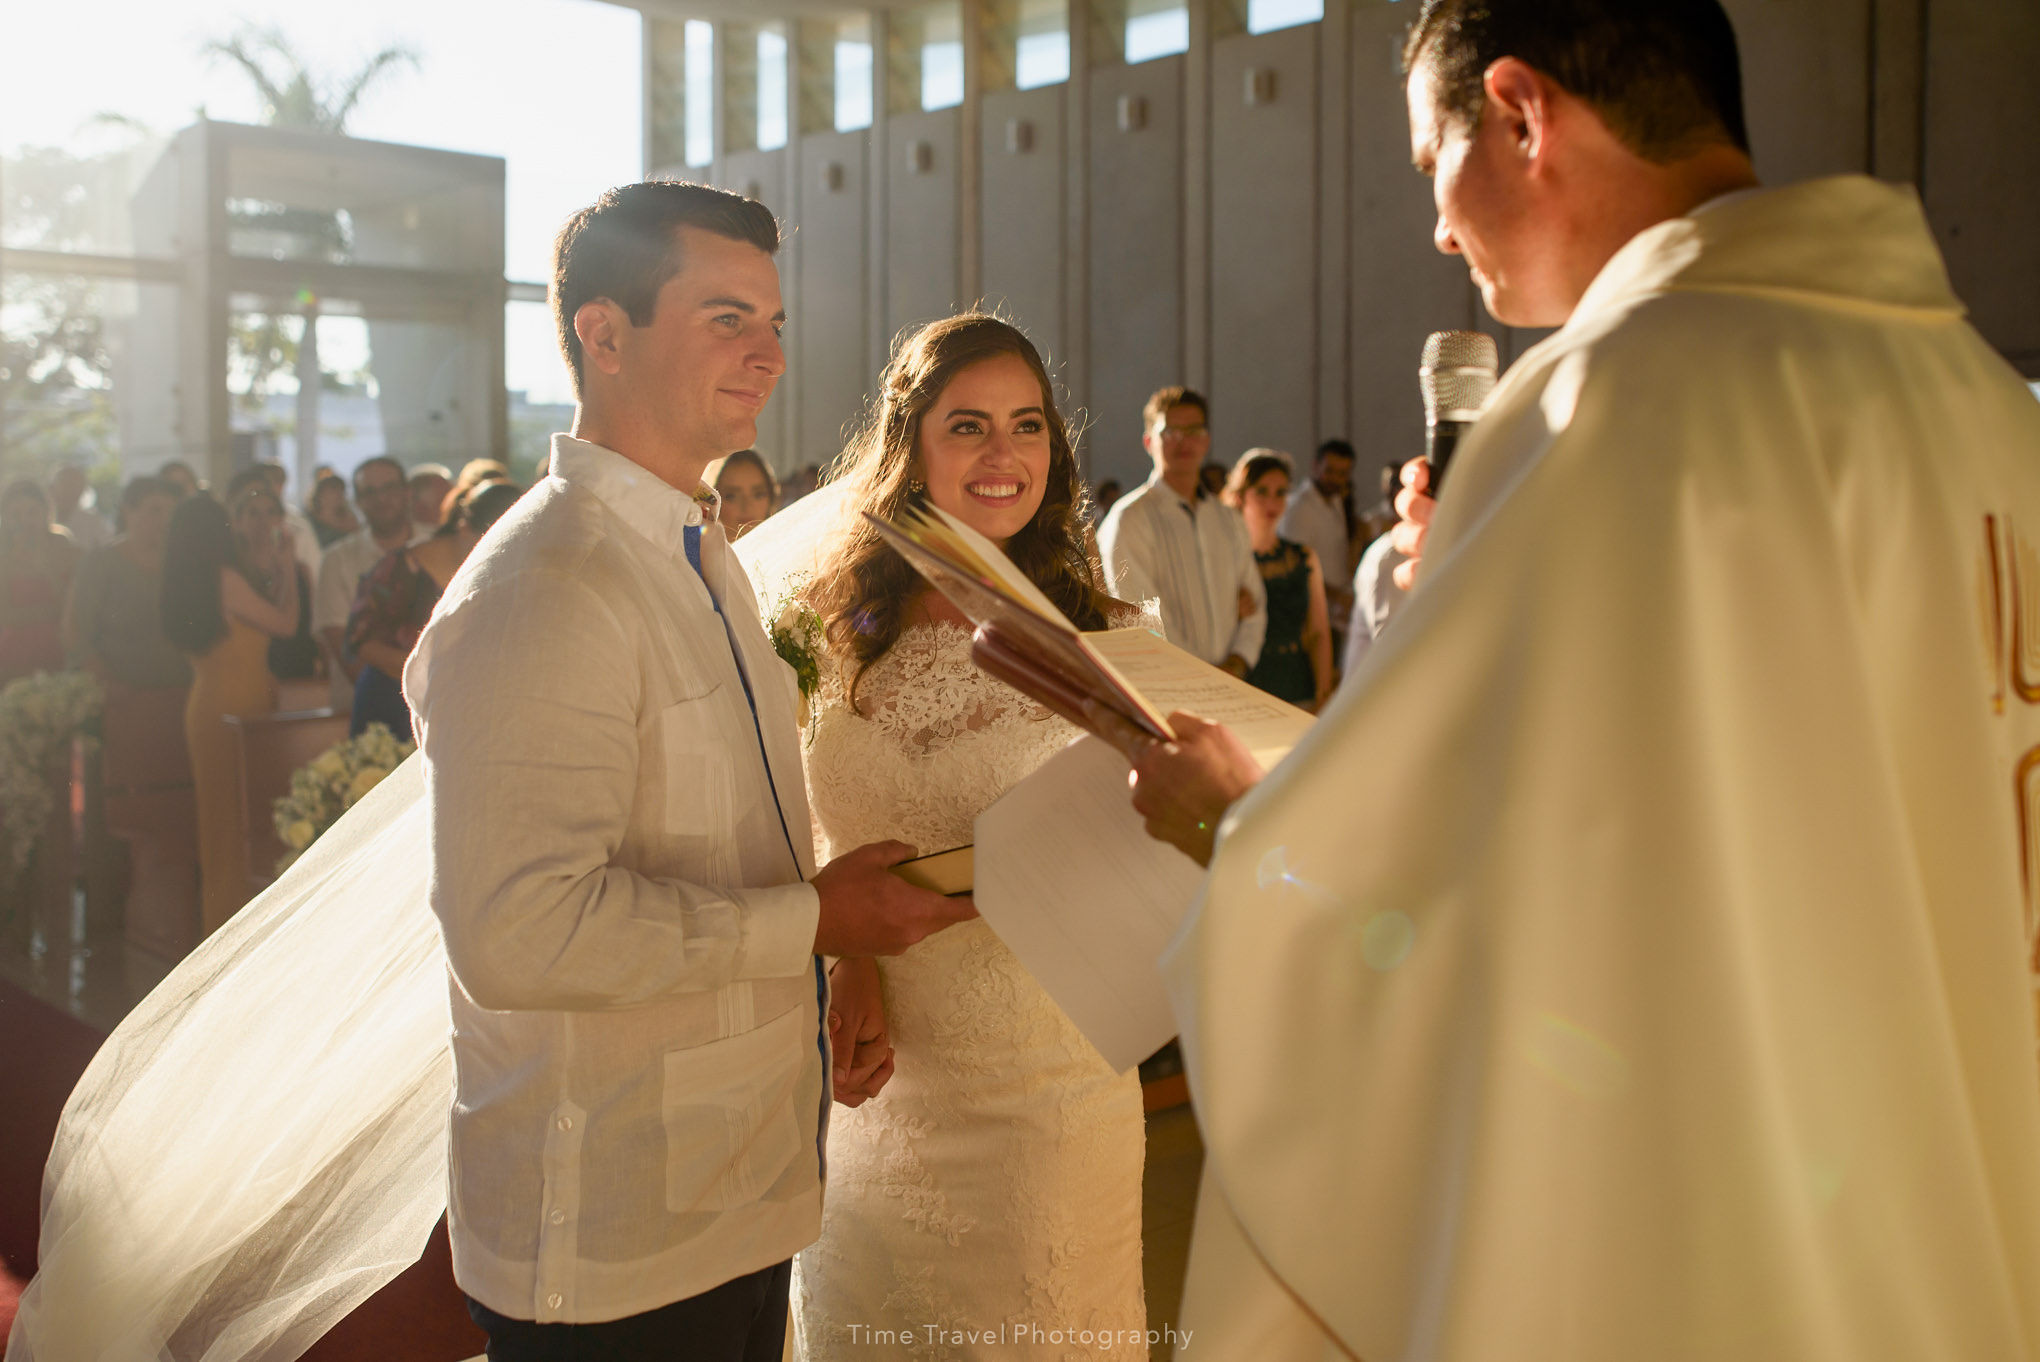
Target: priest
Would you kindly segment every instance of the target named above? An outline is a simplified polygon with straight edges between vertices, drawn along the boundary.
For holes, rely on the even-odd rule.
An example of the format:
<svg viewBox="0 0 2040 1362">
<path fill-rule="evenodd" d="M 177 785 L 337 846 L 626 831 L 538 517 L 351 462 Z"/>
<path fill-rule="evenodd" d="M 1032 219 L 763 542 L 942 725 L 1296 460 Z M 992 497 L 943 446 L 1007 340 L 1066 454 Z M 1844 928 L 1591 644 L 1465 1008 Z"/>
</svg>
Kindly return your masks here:
<svg viewBox="0 0 2040 1362">
<path fill-rule="evenodd" d="M 1463 255 L 1494 317 L 1558 330 L 1505 375 L 1435 504 L 1406 493 L 1402 546 L 1420 556 L 1416 592 L 1305 742 L 1265 778 L 1224 729 L 1194 721 L 1135 762 L 1135 801 L 1154 832 L 1211 861 L 1205 889 L 1165 963 L 1209 1156 L 1182 1322 L 1214 1358 L 1818 1362 L 2040 1357 L 2040 1082 L 2031 973 L 2040 773 L 2040 402 L 1965 321 L 1914 194 L 1854 176 L 1760 189 L 1747 152 L 1734 34 L 1716 0 L 1427 0 L 1404 54 L 1414 161 L 1435 183 L 1438 248 Z"/>
</svg>

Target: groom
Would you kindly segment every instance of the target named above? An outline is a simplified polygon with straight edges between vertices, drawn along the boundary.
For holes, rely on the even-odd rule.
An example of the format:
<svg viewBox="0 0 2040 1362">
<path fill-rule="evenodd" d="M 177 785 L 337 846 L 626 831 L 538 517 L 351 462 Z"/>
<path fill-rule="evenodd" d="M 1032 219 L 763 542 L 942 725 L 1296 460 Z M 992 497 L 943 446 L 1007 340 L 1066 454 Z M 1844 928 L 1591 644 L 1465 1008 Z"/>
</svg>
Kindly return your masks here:
<svg viewBox="0 0 2040 1362">
<path fill-rule="evenodd" d="M 796 728 L 797 686 L 764 634 L 749 585 L 697 492 L 706 463 L 755 442 L 757 417 L 784 368 L 776 222 L 761 204 L 702 185 L 648 182 L 613 190 L 569 220 L 557 238 L 551 302 L 581 404 L 573 436 L 554 436 L 551 474 L 509 513 L 455 577 L 405 672 L 419 728 L 432 818 L 432 894 L 450 961 L 455 1068 L 449 1208 L 455 1274 L 496 1358 L 779 1359 L 792 1254 L 818 1235 L 826 1106 L 825 981 L 817 955 L 893 954 L 972 911 L 902 883 L 885 868 L 913 852 L 897 842 L 865 846 L 815 872 Z"/>
</svg>

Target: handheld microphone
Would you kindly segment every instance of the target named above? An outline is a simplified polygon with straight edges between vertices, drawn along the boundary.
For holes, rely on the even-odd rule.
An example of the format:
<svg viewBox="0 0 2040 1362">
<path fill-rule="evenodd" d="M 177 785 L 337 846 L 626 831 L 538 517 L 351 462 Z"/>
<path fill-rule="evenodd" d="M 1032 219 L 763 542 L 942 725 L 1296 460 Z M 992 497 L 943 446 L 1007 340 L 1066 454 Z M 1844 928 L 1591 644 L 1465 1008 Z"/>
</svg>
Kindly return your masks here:
<svg viewBox="0 0 2040 1362">
<path fill-rule="evenodd" d="M 1472 426 L 1498 379 L 1498 351 L 1493 337 L 1479 331 L 1439 331 L 1428 336 L 1422 352 L 1419 379 L 1426 412 L 1426 460 L 1429 471 L 1428 496 L 1439 496 L 1449 461 L 1462 434 Z"/>
</svg>

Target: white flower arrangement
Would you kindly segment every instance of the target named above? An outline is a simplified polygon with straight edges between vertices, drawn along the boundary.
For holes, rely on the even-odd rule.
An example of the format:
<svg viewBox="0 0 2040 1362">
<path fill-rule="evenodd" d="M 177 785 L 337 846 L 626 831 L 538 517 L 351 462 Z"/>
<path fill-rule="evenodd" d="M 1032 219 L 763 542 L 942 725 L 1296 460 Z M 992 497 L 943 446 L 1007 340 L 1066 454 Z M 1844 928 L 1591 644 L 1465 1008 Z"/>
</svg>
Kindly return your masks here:
<svg viewBox="0 0 2040 1362">
<path fill-rule="evenodd" d="M 290 793 L 274 802 L 273 819 L 277 834 L 290 849 L 279 861 L 276 869 L 281 873 L 353 805 L 358 802 L 415 751 L 415 744 L 397 740 L 386 725 L 372 722 L 361 735 L 334 745 L 293 774 Z"/>
<path fill-rule="evenodd" d="M 86 672 L 40 673 L 14 681 L 0 691 L 0 885 L 25 869 L 54 809 L 57 797 L 53 775 L 60 762 L 67 771 L 70 743 L 103 710 L 104 694 L 98 682 Z"/>
</svg>

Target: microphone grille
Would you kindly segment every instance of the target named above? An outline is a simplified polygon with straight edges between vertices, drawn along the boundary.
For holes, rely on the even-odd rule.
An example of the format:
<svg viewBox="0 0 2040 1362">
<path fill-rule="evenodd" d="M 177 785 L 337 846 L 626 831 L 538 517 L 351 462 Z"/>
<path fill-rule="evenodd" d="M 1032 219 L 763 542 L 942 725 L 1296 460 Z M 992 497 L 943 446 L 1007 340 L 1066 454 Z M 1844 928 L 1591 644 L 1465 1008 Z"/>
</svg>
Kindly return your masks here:
<svg viewBox="0 0 2040 1362">
<path fill-rule="evenodd" d="M 1459 330 L 1434 332 L 1427 339 L 1423 348 L 1419 376 L 1428 419 L 1471 420 L 1492 391 L 1498 378 L 1498 352 L 1494 339 L 1484 332 Z"/>
</svg>

